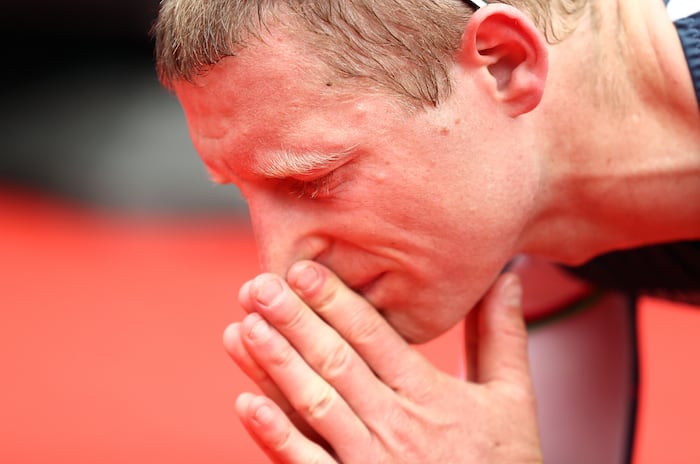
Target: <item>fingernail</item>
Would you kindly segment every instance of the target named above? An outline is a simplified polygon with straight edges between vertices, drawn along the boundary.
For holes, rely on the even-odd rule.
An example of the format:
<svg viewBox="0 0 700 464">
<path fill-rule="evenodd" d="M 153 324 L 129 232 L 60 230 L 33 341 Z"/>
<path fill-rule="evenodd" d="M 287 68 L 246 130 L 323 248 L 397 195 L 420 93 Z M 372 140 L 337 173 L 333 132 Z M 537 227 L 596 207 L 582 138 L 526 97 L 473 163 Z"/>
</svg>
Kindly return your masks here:
<svg viewBox="0 0 700 464">
<path fill-rule="evenodd" d="M 232 323 L 227 326 L 224 330 L 222 335 L 224 346 L 228 348 L 232 346 L 240 337 L 240 323 Z"/>
<path fill-rule="evenodd" d="M 256 422 L 261 425 L 267 424 L 271 422 L 273 418 L 273 412 L 271 408 L 267 405 L 264 404 L 257 408 L 253 418 Z"/>
<path fill-rule="evenodd" d="M 259 304 L 266 306 L 270 306 L 277 302 L 277 301 L 284 291 L 280 282 L 277 278 L 271 278 L 261 283 L 256 283 L 254 290 L 255 297 Z"/>
<path fill-rule="evenodd" d="M 302 291 L 310 291 L 319 278 L 319 274 L 313 265 L 303 264 L 293 268 L 291 274 L 291 279 L 293 282 L 295 287 Z"/>
<path fill-rule="evenodd" d="M 517 275 L 513 274 L 508 274 L 505 279 L 505 282 L 503 283 L 502 294 L 503 301 L 510 306 L 514 307 L 518 307 L 521 305 L 522 293 L 522 287 L 519 279 Z"/>
<path fill-rule="evenodd" d="M 243 284 L 239 290 L 239 300 L 243 300 L 249 298 L 250 294 L 250 290 L 252 283 L 252 281 L 248 281 Z"/>
</svg>

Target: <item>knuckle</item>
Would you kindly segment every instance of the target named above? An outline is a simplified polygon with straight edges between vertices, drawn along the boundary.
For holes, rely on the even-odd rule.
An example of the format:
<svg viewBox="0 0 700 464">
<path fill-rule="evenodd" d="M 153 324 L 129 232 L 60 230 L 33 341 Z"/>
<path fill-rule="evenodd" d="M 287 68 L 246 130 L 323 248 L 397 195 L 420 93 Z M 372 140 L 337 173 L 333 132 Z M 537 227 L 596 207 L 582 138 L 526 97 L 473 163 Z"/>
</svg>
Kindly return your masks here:
<svg viewBox="0 0 700 464">
<path fill-rule="evenodd" d="M 319 314 L 329 313 L 337 306 L 340 295 L 340 287 L 336 285 L 326 285 L 323 290 L 314 299 L 313 304 L 315 311 Z"/>
<path fill-rule="evenodd" d="M 297 409 L 304 418 L 312 420 L 317 420 L 323 418 L 328 414 L 336 400 L 337 394 L 333 388 L 329 384 L 324 384 L 321 388 L 317 389 L 314 394 L 310 395 L 298 405 Z"/>
<path fill-rule="evenodd" d="M 292 361 L 295 354 L 294 350 L 288 344 L 284 344 L 284 345 L 273 350 L 270 350 L 269 358 L 268 360 L 270 363 L 279 367 L 284 367 L 290 365 Z"/>
<path fill-rule="evenodd" d="M 305 312 L 299 308 L 294 309 L 296 310 L 290 312 L 284 319 L 280 321 L 280 325 L 284 328 L 290 331 L 296 330 L 303 326 L 305 321 Z"/>
<path fill-rule="evenodd" d="M 320 366 L 320 372 L 321 376 L 330 381 L 340 378 L 349 372 L 352 359 L 352 351 L 349 345 L 345 343 L 341 343 L 334 349 L 330 351 L 327 355 L 322 358 Z"/>
<path fill-rule="evenodd" d="M 355 313 L 354 317 L 352 317 L 348 324 L 347 331 L 347 339 L 352 340 L 354 345 L 361 346 L 365 346 L 373 344 L 373 342 L 377 337 L 380 331 L 383 320 L 376 318 L 358 317 L 358 313 Z"/>
<path fill-rule="evenodd" d="M 292 431 L 290 427 L 286 427 L 281 431 L 278 432 L 275 437 L 271 439 L 267 446 L 274 451 L 281 452 L 290 447 L 290 443 L 292 436 Z"/>
</svg>

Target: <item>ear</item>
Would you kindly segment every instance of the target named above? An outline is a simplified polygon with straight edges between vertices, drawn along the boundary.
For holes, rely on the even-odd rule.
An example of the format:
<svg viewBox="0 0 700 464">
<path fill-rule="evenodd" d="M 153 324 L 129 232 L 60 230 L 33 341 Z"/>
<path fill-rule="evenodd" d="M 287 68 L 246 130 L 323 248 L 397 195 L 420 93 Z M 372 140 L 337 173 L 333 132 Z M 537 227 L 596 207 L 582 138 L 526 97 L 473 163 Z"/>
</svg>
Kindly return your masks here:
<svg viewBox="0 0 700 464">
<path fill-rule="evenodd" d="M 504 109 L 510 116 L 515 117 L 533 110 L 540 102 L 543 94 L 548 68 L 548 53 L 546 39 L 525 14 L 506 4 L 489 4 L 476 11 L 466 24 L 458 59 L 461 65 L 476 73 L 475 79 L 485 86 L 485 91 L 499 104 L 505 105 Z"/>
</svg>

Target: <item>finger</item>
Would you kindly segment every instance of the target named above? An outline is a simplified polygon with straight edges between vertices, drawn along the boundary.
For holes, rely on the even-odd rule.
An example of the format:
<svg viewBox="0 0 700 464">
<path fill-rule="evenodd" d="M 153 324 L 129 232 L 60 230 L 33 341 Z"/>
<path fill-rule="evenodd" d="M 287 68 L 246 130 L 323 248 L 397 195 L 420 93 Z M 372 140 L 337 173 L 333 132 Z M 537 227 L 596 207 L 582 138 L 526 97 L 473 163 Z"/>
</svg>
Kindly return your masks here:
<svg viewBox="0 0 700 464">
<path fill-rule="evenodd" d="M 263 274 L 254 280 L 250 292 L 258 312 L 286 338 L 310 367 L 331 385 L 337 391 L 359 416 L 365 419 L 372 416 L 379 416 L 383 414 L 384 409 L 391 406 L 395 397 L 394 392 L 380 381 L 367 364 L 338 333 L 309 308 L 289 287 L 280 277 L 269 274 Z M 354 310 L 349 307 L 344 309 L 350 313 Z"/>
<path fill-rule="evenodd" d="M 245 348 L 242 341 L 238 344 L 237 357 L 233 359 L 249 377 L 254 380 L 265 394 L 274 401 L 285 412 L 297 429 L 312 440 L 318 443 L 322 443 L 326 446 L 324 439 L 311 427 L 305 421 L 286 399 L 274 382 L 267 375 L 264 370 L 257 365 Z M 249 280 L 242 285 L 239 291 L 239 302 L 242 308 L 248 313 L 254 312 L 256 308 L 251 291 L 253 280 Z"/>
<path fill-rule="evenodd" d="M 356 444 L 366 442 L 369 438 L 369 431 L 348 404 L 333 387 L 314 371 L 280 333 L 271 326 L 258 313 L 252 313 L 243 320 L 241 327 L 246 348 L 259 366 L 265 370 L 301 417 L 323 437 L 327 440 L 339 455 L 348 455 Z"/>
<path fill-rule="evenodd" d="M 231 323 L 225 330 L 223 336 L 223 341 L 226 351 L 246 375 L 262 389 L 268 397 L 275 396 L 269 394 L 274 392 L 277 388 L 265 371 L 254 361 L 247 351 L 242 341 L 240 331 L 240 323 Z"/>
<path fill-rule="evenodd" d="M 246 393 L 239 396 L 236 402 L 236 411 L 241 421 L 248 432 L 270 459 L 277 463 L 292 464 L 329 464 L 337 462 L 321 446 L 308 439 L 289 421 L 286 415 L 274 402 L 267 398 Z"/>
<path fill-rule="evenodd" d="M 226 350 L 234 361 L 245 374 L 248 377 L 255 382 L 265 395 L 276 403 L 281 410 L 286 414 L 297 429 L 311 439 L 318 442 L 322 441 L 321 437 L 301 418 L 274 382 L 249 354 L 241 338 L 240 327 L 240 323 L 233 323 L 228 326 L 224 332 L 223 340 Z"/>
<path fill-rule="evenodd" d="M 478 358 L 478 380 L 483 383 L 500 380 L 520 385 L 530 384 L 530 379 L 527 350 L 527 333 L 522 311 L 521 297 L 522 291 L 517 274 L 507 273 L 500 277 L 479 305 Z"/>
<path fill-rule="evenodd" d="M 249 280 L 243 284 L 239 290 L 238 299 L 241 306 L 248 314 L 254 311 L 254 304 L 252 298 L 250 294 L 250 289 L 253 281 Z"/>
<path fill-rule="evenodd" d="M 251 380 L 257 384 L 266 396 L 270 398 L 286 413 L 293 413 L 293 409 L 272 379 L 267 374 L 254 360 L 248 352 L 241 338 L 240 327 L 240 323 L 233 323 L 227 327 L 224 333 L 224 346 L 231 357 L 239 367 Z"/>
<path fill-rule="evenodd" d="M 403 339 L 371 305 L 361 296 L 346 287 L 336 275 L 325 267 L 313 261 L 301 261 L 292 266 L 288 274 L 288 280 L 293 289 L 300 295 L 307 304 L 329 324 L 351 345 L 377 375 L 394 390 L 419 393 L 422 385 L 427 386 L 432 384 L 430 377 L 434 371 L 431 365 Z"/>
</svg>

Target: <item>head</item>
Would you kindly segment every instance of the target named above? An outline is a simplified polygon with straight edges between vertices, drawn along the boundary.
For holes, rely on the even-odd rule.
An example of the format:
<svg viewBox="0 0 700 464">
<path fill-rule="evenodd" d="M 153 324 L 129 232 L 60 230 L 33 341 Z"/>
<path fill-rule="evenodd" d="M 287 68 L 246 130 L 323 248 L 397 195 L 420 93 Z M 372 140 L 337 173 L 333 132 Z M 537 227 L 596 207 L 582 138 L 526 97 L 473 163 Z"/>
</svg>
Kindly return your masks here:
<svg viewBox="0 0 700 464">
<path fill-rule="evenodd" d="M 263 269 L 283 274 L 296 259 L 314 259 L 330 267 L 352 288 L 366 296 L 407 339 L 420 342 L 441 334 L 465 316 L 514 253 L 519 252 L 537 205 L 541 175 L 529 115 L 541 100 L 547 73 L 546 31 L 561 30 L 561 22 L 552 20 L 550 2 L 540 0 L 525 12 L 505 5 L 491 5 L 475 13 L 462 1 L 389 0 L 335 1 L 165 1 L 156 27 L 158 72 L 165 85 L 175 91 L 183 106 L 195 147 L 216 181 L 236 183 L 248 202 Z"/>
<path fill-rule="evenodd" d="M 466 0 L 370 0 L 352 1 L 214 0 L 208 1 L 186 0 L 166 0 L 161 3 L 161 10 L 153 31 L 156 41 L 156 55 L 157 69 L 162 83 L 169 88 L 178 80 L 189 80 L 205 72 L 224 57 L 233 56 L 252 41 L 258 40 L 270 24 L 276 22 L 283 13 L 287 27 L 303 34 L 303 41 L 342 79 L 382 88 L 417 105 L 435 105 L 448 96 L 451 82 L 449 72 L 455 52 L 459 49 L 466 22 L 473 12 L 473 6 Z M 574 29 L 590 0 L 505 0 L 499 3 L 510 5 L 525 13 L 550 42 L 560 40 Z"/>
</svg>

